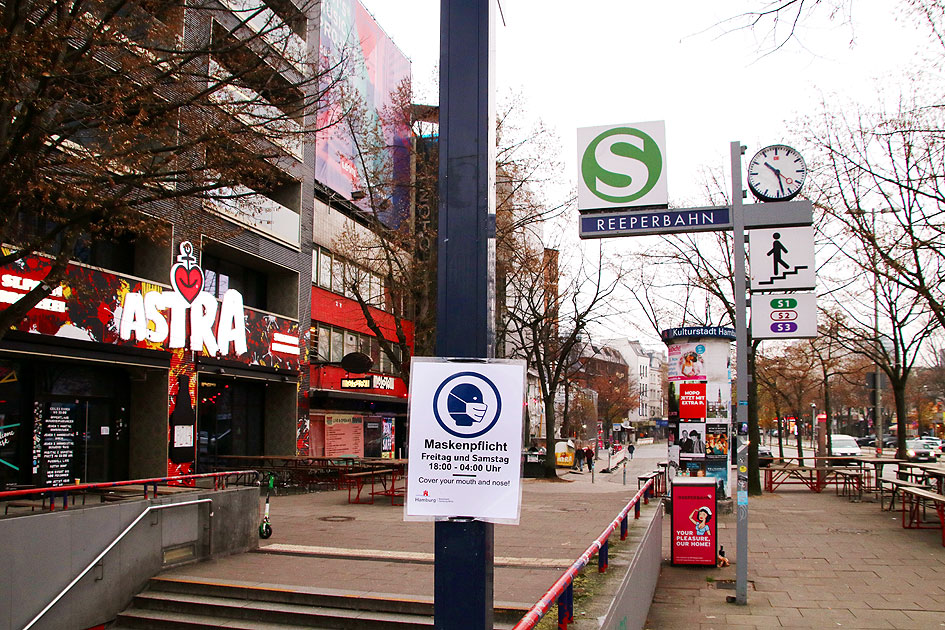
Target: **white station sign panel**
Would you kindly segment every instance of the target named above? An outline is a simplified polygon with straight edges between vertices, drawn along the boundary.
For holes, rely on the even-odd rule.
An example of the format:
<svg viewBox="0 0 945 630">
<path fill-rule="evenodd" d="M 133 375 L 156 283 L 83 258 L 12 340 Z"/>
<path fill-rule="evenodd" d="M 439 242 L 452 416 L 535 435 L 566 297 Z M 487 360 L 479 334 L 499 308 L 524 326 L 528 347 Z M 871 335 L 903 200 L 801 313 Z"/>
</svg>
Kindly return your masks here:
<svg viewBox="0 0 945 630">
<path fill-rule="evenodd" d="M 749 259 L 751 274 L 750 288 L 754 291 L 762 290 L 814 289 L 816 285 L 814 251 L 814 234 L 812 226 L 766 229 L 753 229 L 749 231 Z"/>
<path fill-rule="evenodd" d="M 521 504 L 521 456 L 525 393 L 526 365 L 524 361 L 496 360 L 485 363 L 450 361 L 443 359 L 416 357 L 411 362 L 410 389 L 408 402 L 409 426 L 409 457 L 404 520 L 434 520 L 452 517 L 471 517 L 490 522 L 518 524 Z"/>
<path fill-rule="evenodd" d="M 665 123 L 661 121 L 581 128 L 577 130 L 577 157 L 579 170 L 578 185 L 578 209 L 582 211 L 609 208 L 650 207 L 664 207 L 668 205 L 668 193 L 666 173 L 666 156 Z"/>
<path fill-rule="evenodd" d="M 751 299 L 751 334 L 754 339 L 782 339 L 813 338 L 817 337 L 817 318 L 816 295 L 812 293 L 793 293 L 791 294 L 752 294 Z"/>
</svg>

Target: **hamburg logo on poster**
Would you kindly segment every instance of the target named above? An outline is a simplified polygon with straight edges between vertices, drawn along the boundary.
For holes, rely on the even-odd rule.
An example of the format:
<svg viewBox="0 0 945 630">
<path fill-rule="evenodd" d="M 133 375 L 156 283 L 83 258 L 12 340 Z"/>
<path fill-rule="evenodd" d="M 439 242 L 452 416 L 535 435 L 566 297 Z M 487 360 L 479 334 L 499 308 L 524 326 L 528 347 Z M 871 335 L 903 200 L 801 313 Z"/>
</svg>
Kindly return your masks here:
<svg viewBox="0 0 945 630">
<path fill-rule="evenodd" d="M 443 359 L 416 357 L 412 360 L 408 405 L 409 421 L 409 459 L 404 520 L 432 520 L 463 516 L 491 522 L 518 524 L 521 498 L 521 460 L 526 364 L 516 360 L 491 360 L 487 363 L 450 361 Z"/>
</svg>

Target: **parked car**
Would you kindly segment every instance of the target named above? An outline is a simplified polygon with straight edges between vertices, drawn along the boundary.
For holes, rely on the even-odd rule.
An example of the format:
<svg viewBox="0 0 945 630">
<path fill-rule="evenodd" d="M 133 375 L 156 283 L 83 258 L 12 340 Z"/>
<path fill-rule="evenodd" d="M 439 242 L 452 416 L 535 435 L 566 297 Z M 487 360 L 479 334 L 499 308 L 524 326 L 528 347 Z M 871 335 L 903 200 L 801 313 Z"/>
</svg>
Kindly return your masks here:
<svg viewBox="0 0 945 630">
<path fill-rule="evenodd" d="M 759 467 L 768 467 L 773 460 L 773 455 L 770 447 L 763 445 L 759 445 L 758 449 Z"/>
<path fill-rule="evenodd" d="M 919 439 L 908 439 L 906 442 L 906 449 L 905 456 L 908 461 L 912 462 L 931 461 L 935 460 L 932 450 L 926 443 Z"/>
<path fill-rule="evenodd" d="M 856 437 L 855 439 L 856 443 L 861 447 L 867 446 L 871 447 L 875 445 L 875 435 L 866 435 L 868 436 Z"/>
<path fill-rule="evenodd" d="M 940 458 L 942 455 L 943 440 L 940 438 L 926 436 L 924 437 L 918 438 L 924 443 L 931 448 L 933 454 L 936 458 Z"/>
<path fill-rule="evenodd" d="M 860 447 L 852 436 L 841 434 L 831 434 L 831 441 L 832 453 L 834 457 L 850 457 L 850 460 L 833 460 L 833 463 L 840 465 L 847 463 L 852 463 L 852 457 L 859 457 L 862 453 Z"/>
</svg>

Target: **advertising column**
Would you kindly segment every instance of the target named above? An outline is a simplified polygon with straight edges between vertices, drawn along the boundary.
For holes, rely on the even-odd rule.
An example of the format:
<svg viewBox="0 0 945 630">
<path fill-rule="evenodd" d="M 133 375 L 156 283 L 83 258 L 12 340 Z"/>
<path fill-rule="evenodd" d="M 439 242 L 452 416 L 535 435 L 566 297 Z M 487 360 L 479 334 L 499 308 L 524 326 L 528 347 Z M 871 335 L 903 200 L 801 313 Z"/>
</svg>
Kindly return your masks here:
<svg viewBox="0 0 945 630">
<path fill-rule="evenodd" d="M 718 327 L 687 327 L 664 330 L 662 336 L 668 348 L 668 378 L 669 382 L 668 439 L 669 459 L 679 476 L 716 478 L 719 497 L 727 497 L 729 444 L 730 444 L 731 372 L 730 346 L 735 336 L 733 329 Z"/>
</svg>

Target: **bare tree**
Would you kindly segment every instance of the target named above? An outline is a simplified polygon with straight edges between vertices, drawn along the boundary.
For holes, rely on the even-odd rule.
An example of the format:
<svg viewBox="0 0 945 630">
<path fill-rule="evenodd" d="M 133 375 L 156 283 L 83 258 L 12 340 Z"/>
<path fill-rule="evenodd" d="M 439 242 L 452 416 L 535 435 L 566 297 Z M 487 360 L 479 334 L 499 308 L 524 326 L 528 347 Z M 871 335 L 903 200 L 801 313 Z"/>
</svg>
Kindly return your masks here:
<svg viewBox="0 0 945 630">
<path fill-rule="evenodd" d="M 175 211 L 184 220 L 207 204 L 217 213 L 251 212 L 254 200 L 278 194 L 283 183 L 277 166 L 300 158 L 301 142 L 322 127 L 336 123 L 334 115 L 319 115 L 344 68 L 344 60 L 329 68 L 308 57 L 306 4 L 280 3 L 275 11 L 262 2 L 243 1 L 224 3 L 228 8 L 210 2 L 175 0 L 6 0 L 0 3 L 0 199 L 5 211 L 0 222 L 0 240 L 13 246 L 0 257 L 3 266 L 36 254 L 47 254 L 52 262 L 47 278 L 0 314 L 0 337 L 60 284 L 78 241 L 160 239 L 167 235 L 161 217 Z"/>
<path fill-rule="evenodd" d="M 586 259 L 578 249 L 573 250 L 582 257 L 561 265 L 556 250 L 534 247 L 521 247 L 509 262 L 507 308 L 507 355 L 511 358 L 524 358 L 537 374 L 545 413 L 547 448 L 550 455 L 554 453 L 554 440 L 557 433 L 555 406 L 557 393 L 573 369 L 575 350 L 590 326 L 604 315 L 602 308 L 617 287 L 621 271 L 606 269 L 601 249 L 593 260 Z M 545 460 L 545 475 L 550 478 L 556 477 L 555 458 L 549 455 Z"/>
</svg>

